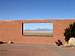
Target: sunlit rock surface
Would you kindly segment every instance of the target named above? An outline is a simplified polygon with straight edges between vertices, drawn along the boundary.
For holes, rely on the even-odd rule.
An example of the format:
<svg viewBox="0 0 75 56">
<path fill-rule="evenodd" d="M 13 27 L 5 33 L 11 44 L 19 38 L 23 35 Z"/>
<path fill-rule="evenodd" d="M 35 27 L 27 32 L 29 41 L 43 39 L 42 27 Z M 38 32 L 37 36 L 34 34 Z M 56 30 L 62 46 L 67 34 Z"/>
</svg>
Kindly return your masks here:
<svg viewBox="0 0 75 56">
<path fill-rule="evenodd" d="M 71 38 L 70 38 L 69 42 L 68 42 L 70 46 L 75 46 L 75 38 L 73 37 Z"/>
<path fill-rule="evenodd" d="M 75 46 L 75 38 L 73 37 L 71 37 L 67 43 L 66 41 L 64 46 Z"/>
</svg>

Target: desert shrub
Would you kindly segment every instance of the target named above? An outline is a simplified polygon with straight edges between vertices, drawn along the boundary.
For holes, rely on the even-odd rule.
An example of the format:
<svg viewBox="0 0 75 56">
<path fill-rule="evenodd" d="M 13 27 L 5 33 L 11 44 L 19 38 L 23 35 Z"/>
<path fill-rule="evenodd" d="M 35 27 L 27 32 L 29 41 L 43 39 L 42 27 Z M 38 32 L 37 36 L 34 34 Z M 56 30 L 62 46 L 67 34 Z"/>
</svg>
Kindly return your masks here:
<svg viewBox="0 0 75 56">
<path fill-rule="evenodd" d="M 70 26 L 66 28 L 64 34 L 65 38 L 65 42 L 66 40 L 68 42 L 71 37 L 74 37 L 75 39 L 75 22 L 71 24 L 68 25 Z"/>
<path fill-rule="evenodd" d="M 57 46 L 59 46 L 63 45 L 61 41 L 62 40 L 57 40 L 59 41 L 55 42 Z"/>
<path fill-rule="evenodd" d="M 0 44 L 6 44 L 6 42 L 2 41 L 0 41 Z"/>
<path fill-rule="evenodd" d="M 14 44 L 15 43 L 11 41 L 10 44 Z"/>
<path fill-rule="evenodd" d="M 5 42 L 1 41 L 0 40 L 0 44 L 3 44 Z"/>
</svg>

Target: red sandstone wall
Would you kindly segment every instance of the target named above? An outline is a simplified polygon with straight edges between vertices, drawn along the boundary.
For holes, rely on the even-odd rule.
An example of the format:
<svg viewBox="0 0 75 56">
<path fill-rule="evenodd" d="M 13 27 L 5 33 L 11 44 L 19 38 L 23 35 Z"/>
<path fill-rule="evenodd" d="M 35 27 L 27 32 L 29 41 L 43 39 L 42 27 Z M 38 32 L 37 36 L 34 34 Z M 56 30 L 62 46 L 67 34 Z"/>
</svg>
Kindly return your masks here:
<svg viewBox="0 0 75 56">
<path fill-rule="evenodd" d="M 17 20 L 7 21 L 1 20 L 0 23 L 0 40 L 3 41 L 10 41 L 8 40 L 13 41 L 16 43 L 23 43 L 36 44 L 54 44 L 55 40 L 56 42 L 58 38 L 59 39 L 64 42 L 64 37 L 63 32 L 64 34 L 64 30 L 68 25 L 70 23 L 75 22 L 75 20 L 52 20 L 54 21 L 50 20 L 52 21 L 48 20 L 50 21 L 46 20 Z M 29 37 L 22 35 L 22 23 L 23 23 L 27 22 L 25 23 L 31 22 L 35 22 L 33 23 L 38 22 L 52 22 L 54 26 L 53 35 L 53 37 L 36 37 L 38 36 L 34 37 L 34 36 Z"/>
</svg>

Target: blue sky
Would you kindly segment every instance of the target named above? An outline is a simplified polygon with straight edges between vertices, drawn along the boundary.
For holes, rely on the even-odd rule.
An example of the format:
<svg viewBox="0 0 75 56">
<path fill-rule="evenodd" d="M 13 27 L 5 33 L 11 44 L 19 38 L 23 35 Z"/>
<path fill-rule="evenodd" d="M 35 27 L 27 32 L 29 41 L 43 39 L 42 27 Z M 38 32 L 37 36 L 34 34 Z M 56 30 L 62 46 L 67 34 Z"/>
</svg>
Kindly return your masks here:
<svg viewBox="0 0 75 56">
<path fill-rule="evenodd" d="M 0 20 L 12 20 L 10 19 L 14 20 L 27 19 L 48 19 L 53 18 L 57 19 L 60 18 L 58 19 L 63 18 L 69 19 L 67 18 L 75 18 L 75 0 L 0 0 Z"/>
<path fill-rule="evenodd" d="M 44 30 L 53 31 L 53 24 L 51 23 L 27 23 L 26 25 L 26 22 L 23 26 L 23 30 L 37 30 L 41 29 Z"/>
</svg>

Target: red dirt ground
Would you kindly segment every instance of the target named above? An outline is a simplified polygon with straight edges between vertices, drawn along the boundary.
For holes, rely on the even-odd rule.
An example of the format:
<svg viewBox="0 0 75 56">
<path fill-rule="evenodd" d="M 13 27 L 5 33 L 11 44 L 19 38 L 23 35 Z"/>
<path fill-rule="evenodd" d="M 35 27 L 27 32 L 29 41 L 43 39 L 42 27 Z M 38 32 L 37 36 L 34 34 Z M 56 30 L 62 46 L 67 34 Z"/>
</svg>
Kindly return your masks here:
<svg viewBox="0 0 75 56">
<path fill-rule="evenodd" d="M 60 46 L 61 47 L 51 45 L 37 44 L 2 44 L 4 45 L 0 45 L 0 56 L 75 56 L 75 46 L 74 48 L 70 47 L 66 47 Z"/>
</svg>

